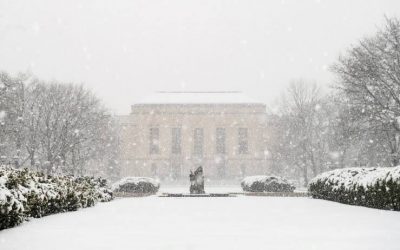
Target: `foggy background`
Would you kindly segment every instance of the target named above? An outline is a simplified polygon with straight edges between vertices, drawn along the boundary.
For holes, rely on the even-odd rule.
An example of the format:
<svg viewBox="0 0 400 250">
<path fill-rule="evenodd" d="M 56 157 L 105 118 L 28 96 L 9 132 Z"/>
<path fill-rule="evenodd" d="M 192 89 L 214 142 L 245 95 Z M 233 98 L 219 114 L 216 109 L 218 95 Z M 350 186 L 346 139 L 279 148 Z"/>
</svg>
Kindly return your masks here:
<svg viewBox="0 0 400 250">
<path fill-rule="evenodd" d="M 131 104 L 156 90 L 183 90 L 198 91 L 241 90 L 258 100 L 270 104 L 293 78 L 312 79 L 327 86 L 334 80 L 328 68 L 347 47 L 373 31 L 384 22 L 384 16 L 400 16 L 400 1 L 362 1 L 315 1 L 221 1 L 217 0 L 141 1 L 134 0 L 108 1 L 104 0 L 88 1 L 55 0 L 37 1 L 0 0 L 0 69 L 13 73 L 28 71 L 45 80 L 55 79 L 65 82 L 84 83 L 103 99 L 106 105 L 118 114 L 128 113 Z"/>
</svg>

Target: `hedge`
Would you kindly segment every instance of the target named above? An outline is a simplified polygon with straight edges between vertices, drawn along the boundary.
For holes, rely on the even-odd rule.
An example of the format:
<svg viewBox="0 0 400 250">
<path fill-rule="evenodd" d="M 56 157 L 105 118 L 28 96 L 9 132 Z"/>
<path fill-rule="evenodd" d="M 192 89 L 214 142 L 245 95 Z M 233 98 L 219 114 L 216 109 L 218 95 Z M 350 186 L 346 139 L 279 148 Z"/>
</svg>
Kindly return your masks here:
<svg viewBox="0 0 400 250">
<path fill-rule="evenodd" d="M 346 204 L 363 206 L 375 208 L 400 211 L 400 165 L 399 167 L 387 168 L 349 168 L 333 170 L 322 174 L 313 179 L 309 185 L 309 192 L 313 198 L 325 199 Z"/>
<path fill-rule="evenodd" d="M 242 189 L 247 192 L 292 192 L 295 190 L 295 186 L 294 186 L 285 179 L 281 177 L 273 176 L 265 176 L 262 175 L 258 176 L 250 176 L 243 179 L 241 183 Z"/>
<path fill-rule="evenodd" d="M 112 185 L 112 188 L 113 192 L 120 193 L 125 193 L 146 194 L 153 194 L 157 193 L 160 187 L 160 186 L 159 182 L 152 178 L 146 177 L 126 177 L 117 182 Z"/>
<path fill-rule="evenodd" d="M 101 178 L 64 176 L 47 176 L 41 173 L 25 169 L 15 169 L 5 166 L 0 166 L 0 230 L 7 228 L 13 227 L 32 217 L 37 218 L 51 214 L 69 211 L 75 211 L 81 208 L 93 206 L 97 202 L 106 202 L 112 200 L 113 196 L 112 192 L 108 189 L 106 180 Z"/>
</svg>

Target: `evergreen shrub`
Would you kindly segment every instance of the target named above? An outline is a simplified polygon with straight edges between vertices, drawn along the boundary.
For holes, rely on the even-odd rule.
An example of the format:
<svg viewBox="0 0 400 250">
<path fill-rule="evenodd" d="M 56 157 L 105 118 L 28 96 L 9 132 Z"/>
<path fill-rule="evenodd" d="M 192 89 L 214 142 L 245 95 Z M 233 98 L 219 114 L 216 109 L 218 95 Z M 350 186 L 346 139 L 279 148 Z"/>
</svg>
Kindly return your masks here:
<svg viewBox="0 0 400 250">
<path fill-rule="evenodd" d="M 314 178 L 310 183 L 308 188 L 309 192 L 313 198 L 323 199 L 353 205 L 382 209 L 400 211 L 400 166 L 392 168 L 351 168 L 339 169 L 327 172 L 324 173 Z"/>
<path fill-rule="evenodd" d="M 241 184 L 243 191 L 250 192 L 292 192 L 295 190 L 295 186 L 285 179 L 281 177 L 273 176 L 267 176 L 262 175 L 258 176 L 251 176 L 244 178 L 241 182 Z"/>
<path fill-rule="evenodd" d="M 113 193 L 108 189 L 106 180 L 101 178 L 64 176 L 47 176 L 41 173 L 25 169 L 16 169 L 6 166 L 0 166 L 0 230 L 7 228 L 13 227 L 32 217 L 38 218 L 51 214 L 69 211 L 75 211 L 81 208 L 93 206 L 97 202 L 106 202 L 113 199 Z"/>
<path fill-rule="evenodd" d="M 115 183 L 112 187 L 113 192 L 120 193 L 125 193 L 144 194 L 148 194 L 148 195 L 157 193 L 160 187 L 160 185 L 158 181 L 152 178 L 146 177 L 126 177 Z"/>
</svg>

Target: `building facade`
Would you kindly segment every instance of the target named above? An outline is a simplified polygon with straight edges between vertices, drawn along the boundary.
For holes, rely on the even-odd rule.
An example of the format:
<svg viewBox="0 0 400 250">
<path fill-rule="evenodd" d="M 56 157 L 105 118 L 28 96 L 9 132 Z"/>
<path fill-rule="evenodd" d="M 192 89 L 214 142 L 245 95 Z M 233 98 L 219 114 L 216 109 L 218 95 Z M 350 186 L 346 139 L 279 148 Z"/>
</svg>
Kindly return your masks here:
<svg viewBox="0 0 400 250">
<path fill-rule="evenodd" d="M 121 117 L 122 132 L 121 171 L 121 176 L 152 176 L 160 178 L 170 178 L 174 179 L 187 178 L 190 171 L 201 165 L 204 169 L 207 178 L 231 178 L 240 177 L 245 175 L 262 174 L 266 172 L 265 124 L 266 108 L 264 104 L 253 101 L 239 92 L 159 92 L 154 95 L 132 106 L 131 113 L 127 116 Z"/>
</svg>

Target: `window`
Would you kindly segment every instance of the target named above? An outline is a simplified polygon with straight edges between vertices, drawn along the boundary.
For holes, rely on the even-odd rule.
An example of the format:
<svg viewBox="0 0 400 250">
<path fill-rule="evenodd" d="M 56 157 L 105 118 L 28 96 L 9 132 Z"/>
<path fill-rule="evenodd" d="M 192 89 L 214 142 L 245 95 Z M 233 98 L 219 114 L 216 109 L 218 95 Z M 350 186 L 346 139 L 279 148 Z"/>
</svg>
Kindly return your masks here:
<svg viewBox="0 0 400 250">
<path fill-rule="evenodd" d="M 149 139 L 149 153 L 152 154 L 159 154 L 160 150 L 159 149 L 159 128 L 150 128 Z"/>
<path fill-rule="evenodd" d="M 197 128 L 194 130 L 193 141 L 194 145 L 194 149 L 193 151 L 194 155 L 198 156 L 202 156 L 203 154 L 203 148 L 204 136 L 204 132 L 202 128 Z"/>
<path fill-rule="evenodd" d="M 246 128 L 239 128 L 238 131 L 238 153 L 241 154 L 247 154 L 248 152 L 248 129 Z"/>
<path fill-rule="evenodd" d="M 241 164 L 240 168 L 241 172 L 240 170 L 241 174 L 241 176 L 244 177 L 246 176 L 246 165 L 245 164 Z"/>
<path fill-rule="evenodd" d="M 171 175 L 171 176 L 174 180 L 180 178 L 181 176 L 181 165 L 175 164 L 173 166 L 172 164 Z"/>
<path fill-rule="evenodd" d="M 217 128 L 216 131 L 216 153 L 219 154 L 225 154 L 226 152 L 225 145 L 226 137 L 226 133 L 225 128 Z"/>
<path fill-rule="evenodd" d="M 174 154 L 181 154 L 181 140 L 182 142 L 181 135 L 181 128 L 172 128 L 171 133 L 172 137 L 171 140 L 171 153 Z"/>
<path fill-rule="evenodd" d="M 219 177 L 225 177 L 226 173 L 226 167 L 225 156 L 219 155 L 215 158 L 216 167 L 217 169 L 217 173 Z"/>
<path fill-rule="evenodd" d="M 158 172 L 158 169 L 156 164 L 154 163 L 152 163 L 151 166 L 151 171 L 153 176 L 157 176 Z"/>
</svg>

